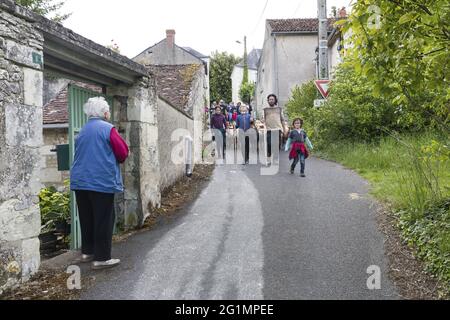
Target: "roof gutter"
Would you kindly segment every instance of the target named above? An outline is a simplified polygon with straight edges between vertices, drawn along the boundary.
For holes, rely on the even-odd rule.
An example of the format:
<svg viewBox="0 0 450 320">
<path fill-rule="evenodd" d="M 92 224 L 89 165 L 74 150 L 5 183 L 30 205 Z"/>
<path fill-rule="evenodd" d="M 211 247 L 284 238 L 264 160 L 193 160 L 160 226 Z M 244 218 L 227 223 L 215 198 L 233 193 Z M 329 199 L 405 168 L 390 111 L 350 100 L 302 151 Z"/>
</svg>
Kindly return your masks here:
<svg viewBox="0 0 450 320">
<path fill-rule="evenodd" d="M 64 123 L 60 124 L 45 124 L 43 125 L 43 129 L 67 129 L 69 128 L 69 124 L 67 123 Z"/>
<path fill-rule="evenodd" d="M 272 30 L 271 35 L 287 35 L 304 34 L 318 34 L 318 31 L 273 31 Z M 328 30 L 330 31 L 326 31 L 330 34 L 334 31 L 332 30 Z"/>
</svg>

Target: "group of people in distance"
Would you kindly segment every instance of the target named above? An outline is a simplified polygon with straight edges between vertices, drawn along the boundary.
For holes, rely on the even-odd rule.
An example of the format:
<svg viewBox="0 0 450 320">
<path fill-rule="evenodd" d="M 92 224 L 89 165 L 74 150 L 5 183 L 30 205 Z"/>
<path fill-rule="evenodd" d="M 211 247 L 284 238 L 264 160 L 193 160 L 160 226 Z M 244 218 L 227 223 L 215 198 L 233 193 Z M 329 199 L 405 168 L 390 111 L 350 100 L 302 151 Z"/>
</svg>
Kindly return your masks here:
<svg viewBox="0 0 450 320">
<path fill-rule="evenodd" d="M 278 107 L 278 99 L 275 94 L 271 94 L 267 98 L 268 107 L 263 109 L 261 117 L 261 121 L 265 126 L 267 141 L 267 164 L 270 165 L 272 160 L 272 135 L 278 136 L 280 150 L 284 143 L 285 151 L 289 151 L 289 160 L 292 161 L 289 173 L 293 174 L 298 163 L 300 163 L 300 176 L 305 177 L 306 160 L 309 156 L 309 150 L 313 150 L 313 146 L 306 132 L 303 128 L 304 120 L 299 118 L 294 119 L 290 129 L 288 126 L 281 108 Z M 235 106 L 233 102 L 228 105 L 221 99 L 219 104 L 213 102 L 210 109 L 210 128 L 215 130 L 216 134 L 221 134 L 221 139 L 212 138 L 217 141 L 221 140 L 224 144 L 220 147 L 218 146 L 219 157 L 224 157 L 226 152 L 226 135 L 227 129 L 241 130 L 245 133 L 250 129 L 256 130 L 257 135 L 259 141 L 258 129 L 255 125 L 255 120 L 253 116 L 251 107 L 238 102 Z M 245 164 L 249 164 L 249 136 L 246 134 L 245 139 L 244 156 Z"/>
<path fill-rule="evenodd" d="M 225 157 L 226 147 L 226 133 L 227 129 L 231 129 L 242 130 L 244 133 L 251 129 L 255 129 L 254 124 L 254 119 L 251 114 L 251 107 L 239 102 L 235 106 L 232 102 L 228 105 L 224 104 L 222 99 L 219 104 L 213 103 L 212 107 L 214 110 L 210 117 L 210 125 L 211 129 L 218 130 L 222 136 L 222 141 L 223 143 L 222 148 L 217 148 L 218 152 L 222 151 L 221 157 Z M 244 156 L 245 164 L 249 164 L 249 137 L 245 136 L 245 152 Z M 214 135 L 213 140 L 220 141 Z"/>
</svg>

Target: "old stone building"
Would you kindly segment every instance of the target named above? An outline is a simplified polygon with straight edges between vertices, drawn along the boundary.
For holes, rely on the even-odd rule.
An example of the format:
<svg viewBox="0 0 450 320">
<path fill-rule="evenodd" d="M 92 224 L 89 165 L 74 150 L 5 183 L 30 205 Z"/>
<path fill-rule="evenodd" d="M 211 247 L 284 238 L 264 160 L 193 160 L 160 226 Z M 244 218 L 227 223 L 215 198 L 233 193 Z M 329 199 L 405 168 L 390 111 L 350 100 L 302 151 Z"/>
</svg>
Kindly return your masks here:
<svg viewBox="0 0 450 320">
<path fill-rule="evenodd" d="M 82 106 L 87 97 L 101 95 L 107 98 L 112 108 L 112 122 L 130 146 L 130 156 L 121 167 L 125 189 L 123 194 L 116 195 L 115 206 L 118 223 L 125 229 L 142 225 L 144 221 L 161 202 L 161 191 L 186 173 L 186 163 L 202 162 L 202 138 L 204 126 L 204 108 L 209 102 L 209 58 L 188 47 L 182 48 L 174 44 L 174 32 L 167 32 L 167 38 L 138 56 L 134 61 L 89 40 L 60 25 L 17 5 L 11 0 L 0 0 L 0 291 L 25 281 L 38 270 L 40 265 L 39 242 L 41 223 L 38 194 L 45 185 L 61 186 L 69 171 L 58 172 L 56 168 L 57 158 L 52 150 L 56 145 L 69 143 L 72 147 L 78 124 L 82 127 Z M 80 237 L 72 231 L 72 248 L 78 248 Z M 76 211 L 72 210 L 72 222 L 77 220 Z"/>
<path fill-rule="evenodd" d="M 177 134 L 174 130 L 184 130 L 185 135 L 193 139 L 193 151 L 192 158 L 194 164 L 202 161 L 202 139 L 204 126 L 203 115 L 204 108 L 209 102 L 209 57 L 204 55 L 189 47 L 181 47 L 175 44 L 175 30 L 166 30 L 166 38 L 145 50 L 137 56 L 133 60 L 145 66 L 156 76 L 158 100 L 158 125 L 163 134 L 159 137 L 161 173 L 161 188 L 168 187 L 185 173 L 185 166 L 174 163 L 172 149 L 180 142 L 172 141 L 172 134 Z"/>
<path fill-rule="evenodd" d="M 204 75 L 205 79 L 204 84 L 204 90 L 206 97 L 207 104 L 209 104 L 209 79 L 210 57 L 203 54 L 189 47 L 181 47 L 176 44 L 175 39 L 176 31 L 170 29 L 166 31 L 166 38 L 144 50 L 144 51 L 132 59 L 135 61 L 146 66 L 165 65 L 180 65 L 199 64 L 204 67 Z"/>
<path fill-rule="evenodd" d="M 0 291 L 26 280 L 40 268 L 39 239 L 41 224 L 38 194 L 43 185 L 41 178 L 41 152 L 43 145 L 43 127 L 44 71 L 57 74 L 64 78 L 75 79 L 100 86 L 104 94 L 109 97 L 114 110 L 114 123 L 125 138 L 130 147 L 131 155 L 122 169 L 124 178 L 125 193 L 115 201 L 125 224 L 138 227 L 151 213 L 148 208 L 159 206 L 161 201 L 159 160 L 156 81 L 145 67 L 81 36 L 62 26 L 17 5 L 11 0 L 0 0 Z M 70 106 L 80 113 L 81 104 L 81 100 Z"/>
</svg>

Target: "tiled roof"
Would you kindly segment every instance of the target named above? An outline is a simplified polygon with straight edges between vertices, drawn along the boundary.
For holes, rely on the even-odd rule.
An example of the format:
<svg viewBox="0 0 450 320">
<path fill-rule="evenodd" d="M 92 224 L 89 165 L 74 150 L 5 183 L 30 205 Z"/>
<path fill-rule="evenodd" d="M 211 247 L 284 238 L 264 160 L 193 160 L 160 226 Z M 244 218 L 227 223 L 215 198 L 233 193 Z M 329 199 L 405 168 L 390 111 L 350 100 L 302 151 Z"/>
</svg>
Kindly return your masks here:
<svg viewBox="0 0 450 320">
<path fill-rule="evenodd" d="M 189 65 L 151 65 L 147 66 L 155 76 L 157 84 L 157 93 L 159 97 L 175 108 L 191 117 L 193 112 L 187 105 L 191 91 L 192 84 L 195 78 L 195 76 L 201 65 L 195 64 L 191 64 Z"/>
<path fill-rule="evenodd" d="M 253 49 L 249 54 L 247 60 L 248 65 L 249 69 L 257 70 L 258 68 L 259 62 L 262 52 L 262 50 L 260 49 Z M 244 65 L 243 61 L 236 66 L 240 67 L 244 67 Z"/>
<path fill-rule="evenodd" d="M 271 19 L 267 20 L 273 32 L 277 33 L 290 32 L 318 32 L 318 28 L 319 24 L 317 18 L 306 18 L 308 19 L 301 18 L 296 19 Z M 332 18 L 328 18 L 328 30 L 330 33 L 333 29 L 333 25 L 336 19 Z"/>
<path fill-rule="evenodd" d="M 43 125 L 58 124 L 66 124 L 69 122 L 68 107 L 68 86 L 67 86 L 59 92 L 56 97 L 48 102 L 43 108 Z M 78 82 L 71 82 L 71 84 L 91 90 L 96 92 L 101 93 L 102 91 L 101 87 L 93 85 L 86 84 Z"/>
</svg>

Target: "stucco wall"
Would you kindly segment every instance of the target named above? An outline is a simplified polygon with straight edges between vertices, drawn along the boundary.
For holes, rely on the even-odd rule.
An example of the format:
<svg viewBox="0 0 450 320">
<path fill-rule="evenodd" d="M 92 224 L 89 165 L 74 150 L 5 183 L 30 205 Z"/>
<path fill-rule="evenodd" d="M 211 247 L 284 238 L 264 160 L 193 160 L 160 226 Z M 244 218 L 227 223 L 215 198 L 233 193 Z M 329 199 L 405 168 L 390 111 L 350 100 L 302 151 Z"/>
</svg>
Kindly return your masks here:
<svg viewBox="0 0 450 320">
<path fill-rule="evenodd" d="M 280 107 L 284 107 L 291 97 L 292 90 L 295 86 L 300 85 L 315 78 L 316 71 L 315 58 L 316 57 L 315 50 L 318 44 L 318 36 L 315 34 L 270 35 L 270 30 L 267 29 L 261 60 L 258 72 L 257 90 L 256 88 L 258 116 L 260 116 L 261 109 L 266 107 L 266 99 L 269 94 L 274 93 L 278 95 Z"/>
<path fill-rule="evenodd" d="M 234 103 L 236 103 L 241 100 L 239 96 L 239 92 L 241 84 L 242 84 L 243 76 L 244 69 L 241 67 L 235 66 L 232 73 L 231 77 L 232 83 L 232 99 Z M 257 70 L 255 70 L 249 69 L 249 82 L 257 83 Z"/>
<path fill-rule="evenodd" d="M 184 152 L 184 140 L 180 138 L 189 135 L 193 140 L 193 149 L 192 160 L 194 165 L 202 161 L 202 146 L 203 142 L 202 138 L 204 125 L 203 118 L 204 101 L 207 97 L 204 89 L 205 83 L 204 71 L 201 67 L 196 75 L 191 87 L 191 93 L 188 100 L 188 106 L 192 111 L 192 117 L 189 117 L 185 114 L 179 111 L 161 99 L 158 99 L 158 114 L 159 136 L 158 141 L 160 165 L 160 180 L 161 190 L 163 190 L 185 175 L 185 159 L 183 155 L 180 158 L 180 152 Z M 177 141 L 172 141 L 172 137 Z M 178 130 L 178 134 L 174 131 Z"/>
<path fill-rule="evenodd" d="M 340 54 L 338 50 L 340 43 L 339 39 L 337 40 L 336 40 L 334 44 L 331 47 L 330 46 L 328 51 L 329 61 L 330 79 L 334 78 L 333 77 L 335 68 L 341 63 L 341 59 Z"/>
<path fill-rule="evenodd" d="M 316 65 L 314 60 L 316 56 L 315 51 L 318 44 L 318 39 L 317 35 L 284 35 L 282 36 L 277 36 L 276 39 L 278 74 L 278 85 L 276 86 L 278 89 L 279 104 L 282 108 L 288 102 L 291 96 L 292 90 L 295 86 L 300 85 L 315 78 L 316 69 Z"/>
<path fill-rule="evenodd" d="M 266 30 L 264 43 L 261 56 L 260 63 L 258 70 L 258 75 L 256 91 L 256 107 L 255 111 L 258 118 L 260 118 L 262 110 L 266 106 L 267 96 L 270 94 L 275 92 L 274 67 L 274 40 L 272 36 L 270 36 L 270 31 L 266 24 Z"/>
<path fill-rule="evenodd" d="M 180 131 L 180 135 L 175 136 L 178 138 L 183 135 L 188 132 L 193 139 L 194 135 L 194 121 L 162 100 L 158 98 L 158 117 L 160 132 L 158 140 L 158 143 L 160 151 L 159 156 L 161 176 L 160 181 L 161 190 L 163 190 L 171 185 L 185 174 L 185 167 L 184 163 L 176 163 L 177 161 L 172 161 L 172 152 L 178 144 L 179 150 L 184 150 L 184 140 L 172 141 L 172 136 L 177 129 L 184 129 L 184 131 Z"/>
<path fill-rule="evenodd" d="M 191 55 L 191 54 L 175 45 L 170 47 L 165 39 L 151 48 L 143 52 L 134 58 L 132 59 L 139 63 L 146 65 L 170 65 L 193 64 L 198 64 L 201 60 Z"/>
</svg>

